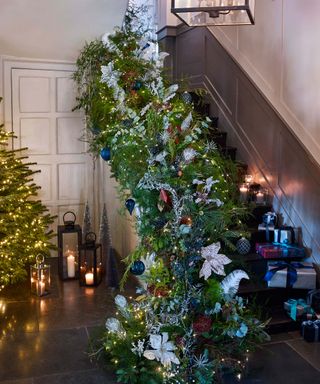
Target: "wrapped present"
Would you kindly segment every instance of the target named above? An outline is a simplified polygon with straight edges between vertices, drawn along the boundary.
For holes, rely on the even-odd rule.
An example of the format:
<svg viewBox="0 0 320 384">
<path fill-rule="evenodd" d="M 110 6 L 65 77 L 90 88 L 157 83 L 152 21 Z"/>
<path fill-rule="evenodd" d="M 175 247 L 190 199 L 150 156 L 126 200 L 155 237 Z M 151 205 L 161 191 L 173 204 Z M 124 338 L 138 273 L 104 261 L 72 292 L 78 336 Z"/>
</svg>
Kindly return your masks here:
<svg viewBox="0 0 320 384">
<path fill-rule="evenodd" d="M 315 289 L 308 292 L 307 302 L 310 306 L 311 305 L 315 312 L 320 314 L 320 289 Z"/>
<path fill-rule="evenodd" d="M 267 244 L 263 244 L 256 247 L 258 253 L 265 259 L 275 259 L 284 257 L 284 250 L 281 246 L 277 245 L 270 244 L 266 243 Z"/>
<path fill-rule="evenodd" d="M 283 250 L 283 256 L 289 258 L 293 259 L 291 258 L 301 259 L 306 257 L 305 248 L 293 245 L 292 245 L 281 243 L 274 242 L 273 245 L 278 246 L 280 246 Z"/>
<path fill-rule="evenodd" d="M 255 247 L 256 253 L 260 253 L 259 252 L 263 247 L 272 246 L 273 246 L 273 244 L 264 242 L 262 243 L 259 242 L 255 244 Z"/>
<path fill-rule="evenodd" d="M 301 317 L 302 315 L 307 314 L 314 315 L 314 312 L 309 304 L 303 299 L 297 299 L 299 300 L 293 299 L 288 299 L 284 304 L 284 308 L 287 312 L 290 317 L 295 321 L 296 321 L 297 317 Z M 312 318 L 313 317 L 309 318 L 312 319 Z"/>
<path fill-rule="evenodd" d="M 269 241 L 270 241 L 270 231 L 274 231 L 275 226 L 277 221 L 277 215 L 273 212 L 267 212 L 262 216 L 263 223 L 259 225 L 258 230 L 265 230 L 266 236 L 266 240 Z"/>
<path fill-rule="evenodd" d="M 313 267 L 312 263 L 305 263 L 295 262 L 289 263 L 282 261 L 277 262 L 270 262 L 268 265 L 268 270 L 264 278 L 265 281 L 267 281 L 269 287 L 275 287 L 286 288 L 286 287 L 298 289 L 314 289 L 316 286 L 316 272 Z"/>
<path fill-rule="evenodd" d="M 320 341 L 320 320 L 315 320 L 317 321 L 306 321 L 302 322 L 301 329 L 301 333 L 305 341 L 310 342 L 315 342 Z"/>
<path fill-rule="evenodd" d="M 288 244 L 294 244 L 296 240 L 295 232 L 293 227 L 289 226 L 282 226 L 274 230 L 274 242 Z"/>
</svg>

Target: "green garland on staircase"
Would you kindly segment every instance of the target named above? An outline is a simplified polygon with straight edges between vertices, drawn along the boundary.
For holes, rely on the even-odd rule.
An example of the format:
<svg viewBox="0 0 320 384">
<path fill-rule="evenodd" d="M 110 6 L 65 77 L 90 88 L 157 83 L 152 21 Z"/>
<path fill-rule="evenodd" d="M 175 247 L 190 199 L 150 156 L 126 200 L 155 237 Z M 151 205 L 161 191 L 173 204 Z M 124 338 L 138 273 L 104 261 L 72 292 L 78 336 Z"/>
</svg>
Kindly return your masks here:
<svg viewBox="0 0 320 384">
<path fill-rule="evenodd" d="M 136 208 L 136 226 L 140 241 L 139 247 L 126 259 L 128 273 L 140 274 L 145 284 L 139 291 L 140 295 L 129 303 L 121 294 L 116 297 L 117 317 L 108 319 L 106 323 L 107 330 L 103 338 L 103 348 L 116 369 L 119 380 L 124 383 L 195 383 L 200 384 L 213 383 L 226 370 L 242 371 L 248 352 L 266 337 L 262 324 L 257 320 L 245 301 L 236 295 L 240 279 L 249 277 L 242 271 L 232 271 L 231 261 L 226 255 L 234 250 L 234 240 L 240 237 L 243 230 L 241 219 L 246 210 L 237 204 L 236 166 L 221 156 L 210 138 L 210 120 L 197 115 L 188 93 L 179 91 L 177 85 L 169 85 L 163 75 L 164 53 L 157 54 L 154 44 L 139 23 L 139 14 L 134 8 L 129 8 L 122 28 L 116 30 L 102 41 L 95 41 L 85 46 L 77 62 L 78 68 L 74 77 L 79 87 L 78 107 L 85 110 L 91 151 L 109 161 L 113 175 L 120 184 L 122 198 L 131 214 Z"/>
</svg>

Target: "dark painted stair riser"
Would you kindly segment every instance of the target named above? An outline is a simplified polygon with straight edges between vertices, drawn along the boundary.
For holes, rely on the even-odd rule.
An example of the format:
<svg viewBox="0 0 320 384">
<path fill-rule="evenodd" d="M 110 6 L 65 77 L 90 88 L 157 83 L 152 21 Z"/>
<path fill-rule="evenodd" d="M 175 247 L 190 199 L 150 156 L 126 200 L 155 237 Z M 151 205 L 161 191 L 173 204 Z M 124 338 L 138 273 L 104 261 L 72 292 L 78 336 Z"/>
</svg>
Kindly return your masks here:
<svg viewBox="0 0 320 384">
<path fill-rule="evenodd" d="M 253 303 L 261 310 L 261 315 L 265 320 L 270 319 L 266 330 L 271 334 L 291 331 L 299 329 L 301 325 L 301 321 L 294 321 L 284 312 L 284 302 L 290 298 L 301 298 L 306 297 L 307 291 L 284 288 L 268 288 L 267 284 L 264 280 L 264 276 L 267 269 L 267 261 L 255 253 L 255 244 L 258 242 L 266 242 L 265 233 L 257 230 L 259 224 L 261 223 L 263 214 L 273 209 L 271 204 L 263 206 L 257 206 L 253 209 L 252 213 L 245 221 L 251 235 L 252 253 L 244 256 L 238 255 L 232 257 L 236 267 L 246 270 L 251 280 L 242 280 L 240 286 L 239 295 Z M 236 161 L 237 148 L 233 147 L 227 145 L 227 133 L 218 129 L 219 123 L 219 118 L 210 116 L 210 105 L 203 103 L 200 97 L 194 93 L 191 93 L 196 112 L 205 117 L 210 117 L 210 139 L 216 143 L 219 151 L 227 158 Z M 244 176 L 248 170 L 248 164 L 238 163 L 238 172 L 239 182 L 243 182 Z"/>
</svg>

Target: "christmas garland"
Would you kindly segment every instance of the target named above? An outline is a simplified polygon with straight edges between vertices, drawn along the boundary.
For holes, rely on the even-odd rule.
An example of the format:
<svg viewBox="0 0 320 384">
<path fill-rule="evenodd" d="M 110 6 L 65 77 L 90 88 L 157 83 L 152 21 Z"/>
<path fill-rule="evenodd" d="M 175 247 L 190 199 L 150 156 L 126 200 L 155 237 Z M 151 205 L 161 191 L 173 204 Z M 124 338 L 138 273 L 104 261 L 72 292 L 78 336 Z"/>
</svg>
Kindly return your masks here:
<svg viewBox="0 0 320 384">
<path fill-rule="evenodd" d="M 78 107 L 85 110 L 91 151 L 109 161 L 113 175 L 120 184 L 120 194 L 130 214 L 136 213 L 136 227 L 141 243 L 126 260 L 128 272 L 141 276 L 145 283 L 137 298 L 129 302 L 121 295 L 116 296 L 117 318 L 108 318 L 102 343 L 108 359 L 115 367 L 120 382 L 157 384 L 164 383 L 212 383 L 227 369 L 242 371 L 247 354 L 255 345 L 266 337 L 262 324 L 257 320 L 245 301 L 236 295 L 241 278 L 249 278 L 245 272 L 237 270 L 232 272 L 231 259 L 224 254 L 234 250 L 234 240 L 239 238 L 243 232 L 241 218 L 246 211 L 237 203 L 236 166 L 220 155 L 214 142 L 210 140 L 210 119 L 199 116 L 195 111 L 190 94 L 166 82 L 163 72 L 164 53 L 157 53 L 155 44 L 139 23 L 139 13 L 131 7 L 127 12 L 123 27 L 104 37 L 102 41 L 95 41 L 85 46 L 77 62 L 78 68 L 74 77 L 79 87 Z"/>
</svg>

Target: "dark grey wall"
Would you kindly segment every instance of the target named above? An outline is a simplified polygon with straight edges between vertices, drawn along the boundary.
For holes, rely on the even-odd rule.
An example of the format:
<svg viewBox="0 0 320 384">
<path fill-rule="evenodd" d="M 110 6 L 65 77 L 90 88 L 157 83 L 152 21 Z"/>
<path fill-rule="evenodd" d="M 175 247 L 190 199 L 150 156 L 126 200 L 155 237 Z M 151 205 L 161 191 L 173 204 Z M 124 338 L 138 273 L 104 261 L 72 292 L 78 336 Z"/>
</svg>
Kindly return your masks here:
<svg viewBox="0 0 320 384">
<path fill-rule="evenodd" d="M 211 114 L 219 117 L 220 128 L 228 132 L 228 144 L 238 147 L 238 159 L 248 163 L 250 172 L 255 176 L 255 180 L 266 186 L 273 196 L 274 209 L 282 215 L 284 223 L 290 225 L 301 228 L 303 244 L 308 247 L 313 260 L 320 263 L 320 167 L 314 163 L 308 153 L 270 105 L 226 51 L 206 28 L 195 28 L 177 27 L 174 42 L 171 33 L 169 49 L 174 53 L 171 58 L 172 72 L 178 79 L 184 78 L 189 80 L 191 88 L 200 87 L 205 88 L 208 92 L 207 98 L 211 105 Z M 164 43 L 167 38 L 162 35 L 160 40 Z"/>
</svg>

